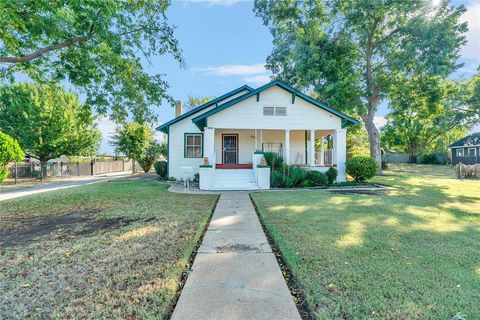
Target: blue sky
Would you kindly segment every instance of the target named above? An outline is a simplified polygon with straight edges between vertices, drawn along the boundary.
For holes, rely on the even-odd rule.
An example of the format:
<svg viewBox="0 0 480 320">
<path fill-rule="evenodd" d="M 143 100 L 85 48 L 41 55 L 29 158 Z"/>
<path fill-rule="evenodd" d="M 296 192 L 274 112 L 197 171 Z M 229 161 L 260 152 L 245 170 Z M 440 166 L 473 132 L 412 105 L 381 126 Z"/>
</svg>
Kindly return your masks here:
<svg viewBox="0 0 480 320">
<path fill-rule="evenodd" d="M 227 0 L 197 0 L 179 1 L 173 0 L 167 14 L 171 23 L 177 26 L 176 36 L 180 43 L 187 66 L 184 70 L 171 57 L 155 57 L 150 65 L 145 66 L 150 72 L 165 74 L 165 79 L 171 84 L 170 94 L 176 99 L 184 101 L 188 95 L 203 96 L 217 96 L 244 84 L 248 84 L 254 87 L 267 83 L 270 73 L 264 69 L 265 60 L 272 49 L 272 37 L 269 31 L 253 13 L 253 2 L 249 1 Z M 466 5 L 469 10 L 464 16 L 465 20 L 469 22 L 468 45 L 462 49 L 462 56 L 461 61 L 466 65 L 459 71 L 459 76 L 471 77 L 480 61 L 480 1 L 455 1 L 455 4 L 462 3 Z M 114 129 L 114 124 L 106 119 L 100 119 L 99 127 L 104 137 L 101 147 L 100 152 L 105 153 L 111 153 L 112 149 L 108 144 L 108 137 Z M 154 110 L 158 115 L 159 124 L 169 120 L 174 117 L 174 109 L 167 104 L 163 104 Z M 383 105 L 378 114 L 377 123 L 382 124 L 382 117 L 388 112 Z"/>
</svg>

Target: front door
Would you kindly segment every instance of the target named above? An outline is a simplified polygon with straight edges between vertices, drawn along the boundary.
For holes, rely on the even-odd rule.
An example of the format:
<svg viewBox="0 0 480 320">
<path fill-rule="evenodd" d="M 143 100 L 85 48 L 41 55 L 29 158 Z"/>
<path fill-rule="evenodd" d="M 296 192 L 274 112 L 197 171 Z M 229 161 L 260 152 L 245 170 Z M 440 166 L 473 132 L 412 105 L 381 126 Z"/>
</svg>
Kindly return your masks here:
<svg viewBox="0 0 480 320">
<path fill-rule="evenodd" d="M 223 139 L 223 164 L 228 165 L 234 165 L 238 164 L 238 134 L 224 134 L 222 135 Z"/>
</svg>

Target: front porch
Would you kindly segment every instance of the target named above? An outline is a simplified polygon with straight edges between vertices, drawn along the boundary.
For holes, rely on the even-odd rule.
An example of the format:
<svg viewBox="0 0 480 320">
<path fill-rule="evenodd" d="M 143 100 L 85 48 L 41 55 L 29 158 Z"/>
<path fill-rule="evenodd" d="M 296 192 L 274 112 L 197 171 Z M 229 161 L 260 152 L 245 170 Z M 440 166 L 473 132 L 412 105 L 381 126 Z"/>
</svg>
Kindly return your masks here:
<svg viewBox="0 0 480 320">
<path fill-rule="evenodd" d="M 269 169 L 267 182 L 261 182 L 262 187 L 259 186 L 258 167 L 264 152 L 275 152 L 282 156 L 286 164 L 304 167 L 308 169 L 324 172 L 334 166 L 338 171 L 338 181 L 345 181 L 346 135 L 346 129 L 287 129 L 283 130 L 265 129 L 230 129 L 206 127 L 204 131 L 204 157 L 208 159 L 211 176 L 209 184 L 205 185 L 208 190 L 217 189 L 242 190 L 261 189 L 269 188 Z"/>
</svg>

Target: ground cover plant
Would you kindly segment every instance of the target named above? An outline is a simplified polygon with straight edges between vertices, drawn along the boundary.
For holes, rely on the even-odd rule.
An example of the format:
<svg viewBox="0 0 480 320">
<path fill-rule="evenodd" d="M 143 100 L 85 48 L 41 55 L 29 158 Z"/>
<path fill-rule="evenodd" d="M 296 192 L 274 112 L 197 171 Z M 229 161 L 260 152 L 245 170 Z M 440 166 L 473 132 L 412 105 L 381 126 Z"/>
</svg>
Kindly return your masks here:
<svg viewBox="0 0 480 320">
<path fill-rule="evenodd" d="M 456 180 L 453 166 L 425 165 L 391 165 L 383 176 L 374 178 L 372 182 L 395 186 L 392 190 L 357 193 L 343 191 L 307 190 L 300 192 L 286 192 L 280 197 L 274 192 L 254 192 L 252 196 L 267 229 L 280 249 L 315 314 L 317 319 L 455 319 L 475 319 L 480 313 L 479 295 L 480 291 L 480 257 L 477 252 L 480 245 L 480 183 L 476 180 Z"/>
<path fill-rule="evenodd" d="M 163 318 L 171 311 L 172 303 L 178 289 L 180 277 L 213 209 L 217 195 L 185 195 L 166 192 L 166 185 L 141 180 L 110 182 L 46 193 L 0 202 L 0 294 L 2 302 L 0 306 L 0 318 L 51 318 L 55 319 L 82 318 L 98 319 L 103 318 L 130 319 Z"/>
</svg>

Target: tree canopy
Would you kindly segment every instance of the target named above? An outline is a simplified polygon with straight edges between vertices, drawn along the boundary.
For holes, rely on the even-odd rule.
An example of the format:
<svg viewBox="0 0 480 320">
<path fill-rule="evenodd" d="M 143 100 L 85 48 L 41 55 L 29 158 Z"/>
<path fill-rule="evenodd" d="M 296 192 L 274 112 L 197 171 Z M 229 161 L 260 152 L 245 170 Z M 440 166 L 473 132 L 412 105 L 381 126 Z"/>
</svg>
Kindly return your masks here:
<svg viewBox="0 0 480 320">
<path fill-rule="evenodd" d="M 148 148 L 153 140 L 153 132 L 151 128 L 145 123 L 131 122 L 117 127 L 115 132 L 112 138 L 111 143 L 115 148 L 116 152 L 122 153 L 131 158 L 137 160 L 144 156 L 147 148 Z"/>
<path fill-rule="evenodd" d="M 322 100 L 336 108 L 345 111 L 354 111 L 363 119 L 369 138 L 370 154 L 380 165 L 381 159 L 379 130 L 375 127 L 374 120 L 379 104 L 389 96 L 390 81 L 398 72 L 414 73 L 445 77 L 459 67 L 456 62 L 460 48 L 465 42 L 466 23 L 460 23 L 459 18 L 465 10 L 463 6 L 453 7 L 446 0 L 437 7 L 423 0 L 407 1 L 373 0 L 336 0 L 327 2 L 311 0 L 295 1 L 256 0 L 254 11 L 270 29 L 273 36 L 274 49 L 267 59 L 267 68 L 273 72 L 274 76 L 294 85 L 305 88 L 312 88 Z"/>
<path fill-rule="evenodd" d="M 0 130 L 17 139 L 21 147 L 33 157 L 43 162 L 62 156 L 87 156 L 95 154 L 98 147 L 101 136 L 94 123 L 94 118 L 91 106 L 79 102 L 76 95 L 53 84 L 43 84 L 21 83 L 22 84 L 0 86 Z"/>
<path fill-rule="evenodd" d="M 174 27 L 169 24 L 166 13 L 170 0 L 121 1 L 115 0 L 79 0 L 75 1 L 53 0 L 20 0 L 18 1 L 0 1 L 0 81 L 10 79 L 18 72 L 25 74 L 35 81 L 67 81 L 85 94 L 87 104 L 93 106 L 99 114 L 110 114 L 113 119 L 125 120 L 130 112 L 137 121 L 145 121 L 155 118 L 149 107 L 159 105 L 164 98 L 173 104 L 173 99 L 167 94 L 168 84 L 160 74 L 153 74 L 144 70 L 143 64 L 149 64 L 153 56 L 169 54 L 183 66 L 183 60 L 178 43 L 174 36 Z"/>
<path fill-rule="evenodd" d="M 11 162 L 17 162 L 22 160 L 25 155 L 23 151 L 16 140 L 4 133 L 0 131 L 0 182 L 6 179 L 8 174 L 8 170 L 7 165 Z"/>
<path fill-rule="evenodd" d="M 394 85 L 390 90 L 390 100 L 391 112 L 387 115 L 388 123 L 383 129 L 382 141 L 384 146 L 389 149 L 405 152 L 409 155 L 409 161 L 415 163 L 418 155 L 436 151 L 446 151 L 449 142 L 453 142 L 466 132 L 473 123 L 470 116 L 458 108 L 462 90 L 461 85 L 453 81 L 443 80 L 439 77 L 419 76 L 415 75 L 410 77 L 401 76 L 397 77 Z"/>
<path fill-rule="evenodd" d="M 189 111 L 212 100 L 215 98 L 211 97 L 205 97 L 189 95 L 187 98 L 187 100 L 185 103 L 185 111 Z"/>
</svg>

